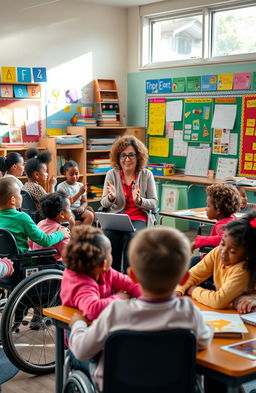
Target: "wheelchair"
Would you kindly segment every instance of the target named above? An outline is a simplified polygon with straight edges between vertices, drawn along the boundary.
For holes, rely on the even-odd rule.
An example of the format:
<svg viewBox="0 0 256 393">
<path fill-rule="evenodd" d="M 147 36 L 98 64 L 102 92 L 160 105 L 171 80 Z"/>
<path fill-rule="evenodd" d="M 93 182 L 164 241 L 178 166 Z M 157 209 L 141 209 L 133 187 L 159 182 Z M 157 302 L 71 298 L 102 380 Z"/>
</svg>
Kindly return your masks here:
<svg viewBox="0 0 256 393">
<path fill-rule="evenodd" d="M 14 263 L 14 272 L 12 276 L 6 278 L 0 279 L 0 287 L 6 289 L 9 294 L 1 319 L 1 337 L 3 349 L 11 362 L 17 367 L 25 372 L 38 375 L 48 373 L 53 371 L 55 367 L 55 328 L 50 318 L 43 316 L 41 312 L 42 308 L 55 306 L 60 304 L 60 288 L 62 277 L 62 266 L 56 262 L 53 256 L 57 251 L 53 249 L 39 250 L 21 253 L 17 246 L 14 236 L 7 230 L 0 228 L 0 257 L 9 257 Z M 28 260 L 33 261 L 34 265 L 27 265 Z"/>
<path fill-rule="evenodd" d="M 200 380 L 196 375 L 196 340 L 193 332 L 185 329 L 172 329 L 174 330 L 156 331 L 137 331 L 121 330 L 110 333 L 106 339 L 104 346 L 104 376 L 103 393 L 151 393 L 155 392 L 176 393 L 202 393 L 203 391 Z M 64 382 L 63 393 L 97 393 L 96 389 L 87 376 L 81 370 L 70 370 L 69 359 L 66 359 L 64 370 Z"/>
</svg>

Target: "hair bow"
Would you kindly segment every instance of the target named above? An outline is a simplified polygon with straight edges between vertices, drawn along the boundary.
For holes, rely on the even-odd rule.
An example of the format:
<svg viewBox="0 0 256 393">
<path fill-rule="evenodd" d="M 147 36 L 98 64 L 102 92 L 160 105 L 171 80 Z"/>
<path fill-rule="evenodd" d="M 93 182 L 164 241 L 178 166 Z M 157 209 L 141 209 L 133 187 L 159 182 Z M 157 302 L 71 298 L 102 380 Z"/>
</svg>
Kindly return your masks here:
<svg viewBox="0 0 256 393">
<path fill-rule="evenodd" d="M 256 228 L 256 217 L 252 219 L 249 223 L 252 228 Z"/>
</svg>

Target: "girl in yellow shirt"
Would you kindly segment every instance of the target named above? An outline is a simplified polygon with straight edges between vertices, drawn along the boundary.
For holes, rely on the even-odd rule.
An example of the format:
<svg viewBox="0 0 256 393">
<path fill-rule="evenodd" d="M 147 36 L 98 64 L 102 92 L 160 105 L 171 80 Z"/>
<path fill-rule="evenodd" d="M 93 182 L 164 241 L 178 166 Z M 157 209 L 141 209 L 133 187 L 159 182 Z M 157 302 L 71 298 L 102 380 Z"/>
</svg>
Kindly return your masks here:
<svg viewBox="0 0 256 393">
<path fill-rule="evenodd" d="M 209 253 L 196 265 L 190 269 L 190 277 L 185 285 L 176 287 L 176 293 L 178 296 L 189 295 L 193 298 L 201 303 L 216 309 L 220 309 L 228 307 L 231 303 L 247 289 L 254 288 L 256 284 L 256 209 L 240 219 L 232 221 L 226 225 L 223 237 L 219 247 L 217 247 Z M 210 277 L 212 274 L 216 290 L 210 290 L 202 288 L 199 284 Z"/>
</svg>

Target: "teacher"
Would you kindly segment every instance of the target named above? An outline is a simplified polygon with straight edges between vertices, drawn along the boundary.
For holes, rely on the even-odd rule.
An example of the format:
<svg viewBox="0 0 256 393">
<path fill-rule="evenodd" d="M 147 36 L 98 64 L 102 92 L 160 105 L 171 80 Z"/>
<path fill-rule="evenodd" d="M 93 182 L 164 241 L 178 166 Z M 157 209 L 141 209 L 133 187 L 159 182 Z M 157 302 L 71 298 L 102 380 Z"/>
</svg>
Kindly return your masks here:
<svg viewBox="0 0 256 393">
<path fill-rule="evenodd" d="M 154 178 L 151 172 L 146 167 L 148 156 L 148 151 L 144 144 L 134 136 L 123 136 L 115 141 L 112 147 L 110 155 L 111 162 L 113 169 L 107 172 L 105 180 L 101 205 L 106 208 L 112 213 L 123 213 L 128 214 L 136 230 L 136 232 L 131 232 L 111 230 L 104 230 L 106 236 L 110 239 L 112 247 L 113 263 L 113 268 L 121 272 L 122 252 L 123 254 L 123 270 L 125 273 L 128 266 L 127 251 L 129 242 L 136 233 L 138 231 L 146 227 L 154 224 L 155 218 L 151 210 L 157 208 L 158 202 Z"/>
</svg>

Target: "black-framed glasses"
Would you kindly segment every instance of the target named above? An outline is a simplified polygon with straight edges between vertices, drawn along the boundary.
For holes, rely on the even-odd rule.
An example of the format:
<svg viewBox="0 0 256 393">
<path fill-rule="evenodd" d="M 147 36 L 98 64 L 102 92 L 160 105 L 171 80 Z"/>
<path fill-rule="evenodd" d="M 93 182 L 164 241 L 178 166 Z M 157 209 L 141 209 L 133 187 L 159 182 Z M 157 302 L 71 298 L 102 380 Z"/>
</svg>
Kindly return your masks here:
<svg viewBox="0 0 256 393">
<path fill-rule="evenodd" d="M 128 158 L 130 160 L 134 160 L 136 158 L 137 154 L 135 153 L 128 153 L 130 154 L 121 153 L 120 155 L 120 159 L 123 160 L 127 159 Z"/>
</svg>

